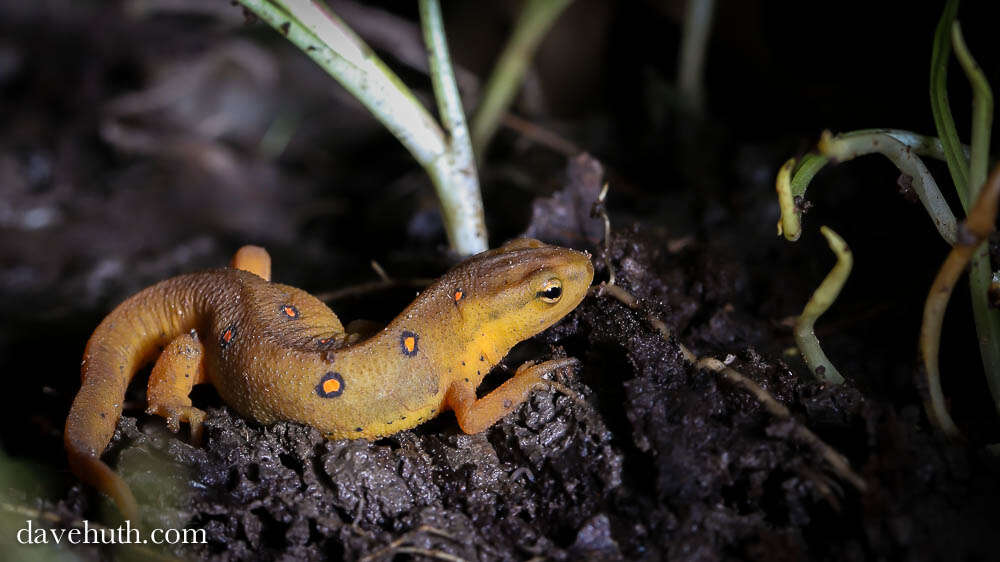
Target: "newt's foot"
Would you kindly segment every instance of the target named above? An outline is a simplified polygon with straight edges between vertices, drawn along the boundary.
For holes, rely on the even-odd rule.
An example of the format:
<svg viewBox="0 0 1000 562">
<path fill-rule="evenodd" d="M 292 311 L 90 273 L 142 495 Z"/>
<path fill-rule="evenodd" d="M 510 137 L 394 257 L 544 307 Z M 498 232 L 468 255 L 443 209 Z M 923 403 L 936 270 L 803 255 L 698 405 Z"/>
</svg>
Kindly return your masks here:
<svg viewBox="0 0 1000 562">
<path fill-rule="evenodd" d="M 170 431 L 174 433 L 179 432 L 181 422 L 189 423 L 192 443 L 197 446 L 201 444 L 203 424 L 205 417 L 205 412 L 195 407 L 188 405 L 177 405 L 157 404 L 148 406 L 146 413 L 152 415 L 157 415 L 163 417 L 166 421 L 167 426 Z"/>
</svg>

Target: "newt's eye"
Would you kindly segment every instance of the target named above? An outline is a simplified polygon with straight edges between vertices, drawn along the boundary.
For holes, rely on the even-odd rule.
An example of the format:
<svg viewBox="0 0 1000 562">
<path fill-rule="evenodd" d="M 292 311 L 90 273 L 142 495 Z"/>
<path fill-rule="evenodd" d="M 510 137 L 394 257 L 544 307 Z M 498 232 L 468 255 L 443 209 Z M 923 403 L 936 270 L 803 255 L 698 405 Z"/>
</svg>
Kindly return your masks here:
<svg viewBox="0 0 1000 562">
<path fill-rule="evenodd" d="M 541 290 L 536 294 L 545 302 L 550 303 L 554 303 L 558 302 L 562 295 L 562 284 L 560 280 L 555 278 L 547 281 L 543 284 Z"/>
</svg>

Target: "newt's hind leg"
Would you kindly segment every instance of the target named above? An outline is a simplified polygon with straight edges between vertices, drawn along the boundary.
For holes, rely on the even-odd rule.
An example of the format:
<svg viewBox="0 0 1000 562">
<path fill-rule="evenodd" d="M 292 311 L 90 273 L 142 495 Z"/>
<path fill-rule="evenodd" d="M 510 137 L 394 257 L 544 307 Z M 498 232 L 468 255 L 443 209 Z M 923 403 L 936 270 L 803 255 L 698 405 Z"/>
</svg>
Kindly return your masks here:
<svg viewBox="0 0 1000 562">
<path fill-rule="evenodd" d="M 270 282 L 271 278 L 271 259 L 268 252 L 262 247 L 250 245 L 245 245 L 236 252 L 231 260 L 230 266 L 234 268 L 250 272 Z"/>
<path fill-rule="evenodd" d="M 539 364 L 526 363 L 519 367 L 514 376 L 499 387 L 481 398 L 477 399 L 475 389 L 470 383 L 456 382 L 451 385 L 446 396 L 446 402 L 454 410 L 460 427 L 465 433 L 472 434 L 480 432 L 494 424 L 520 404 L 529 398 L 531 391 L 537 387 L 544 386 L 554 387 L 563 392 L 567 390 L 563 386 L 543 378 L 544 374 L 579 363 L 574 357 L 547 361 Z"/>
<path fill-rule="evenodd" d="M 205 415 L 203 411 L 193 406 L 189 396 L 193 386 L 207 381 L 204 369 L 204 349 L 198 338 L 196 333 L 193 331 L 176 338 L 164 349 L 152 370 L 147 389 L 147 413 L 164 417 L 171 432 L 178 432 L 182 421 L 189 423 L 192 441 L 196 444 L 201 444 L 202 425 Z"/>
</svg>

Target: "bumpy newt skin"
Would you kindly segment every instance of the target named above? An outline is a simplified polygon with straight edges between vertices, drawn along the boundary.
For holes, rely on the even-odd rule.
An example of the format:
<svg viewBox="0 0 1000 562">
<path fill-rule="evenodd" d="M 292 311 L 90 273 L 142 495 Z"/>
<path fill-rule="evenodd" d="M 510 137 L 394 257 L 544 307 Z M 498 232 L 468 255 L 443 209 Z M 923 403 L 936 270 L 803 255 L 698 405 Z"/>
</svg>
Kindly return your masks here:
<svg viewBox="0 0 1000 562">
<path fill-rule="evenodd" d="M 247 246 L 234 257 L 234 265 L 249 270 L 221 269 L 174 277 L 146 289 L 123 302 L 99 325 L 87 344 L 82 365 L 82 386 L 71 407 L 64 432 L 70 468 L 79 478 L 111 496 L 127 518 L 137 519 L 138 507 L 126 483 L 99 458 L 113 436 L 127 386 L 136 371 L 163 350 L 154 366 L 147 391 L 148 413 L 164 416 L 170 429 L 177 432 L 181 421 L 189 422 L 194 441 L 199 440 L 203 413 L 192 406 L 188 394 L 194 384 L 212 384 L 225 402 L 240 413 L 265 424 L 286 419 L 314 426 L 330 438 L 374 438 L 411 428 L 450 408 L 455 411 L 461 430 L 473 434 L 487 428 L 527 398 L 547 371 L 568 364 L 564 359 L 519 369 L 513 378 L 478 400 L 474 391 L 487 373 L 515 344 L 548 328 L 581 302 L 594 275 L 588 254 L 520 238 L 496 250 L 485 252 L 461 263 L 428 288 L 389 325 L 366 339 L 348 332 L 327 305 L 299 289 L 270 282 L 270 261 L 264 250 Z"/>
</svg>

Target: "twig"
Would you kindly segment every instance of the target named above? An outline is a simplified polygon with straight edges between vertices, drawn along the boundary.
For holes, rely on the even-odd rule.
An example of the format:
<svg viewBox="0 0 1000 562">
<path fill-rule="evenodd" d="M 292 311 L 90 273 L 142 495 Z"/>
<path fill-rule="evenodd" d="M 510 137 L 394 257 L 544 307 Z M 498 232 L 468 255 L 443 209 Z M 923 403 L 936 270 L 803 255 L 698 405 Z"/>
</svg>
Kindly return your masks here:
<svg viewBox="0 0 1000 562">
<path fill-rule="evenodd" d="M 679 342 L 676 342 L 685 360 L 697 368 L 703 368 L 721 375 L 725 380 L 743 388 L 756 398 L 773 416 L 783 420 L 788 420 L 795 424 L 795 434 L 799 439 L 819 452 L 822 457 L 828 462 L 835 473 L 849 482 L 862 493 L 867 490 L 867 483 L 850 466 L 846 459 L 807 428 L 792 417 L 790 411 L 763 388 L 750 379 L 715 358 L 699 358 Z M 598 295 L 607 295 L 615 298 L 633 310 L 638 310 L 637 299 L 619 286 L 603 287 L 598 291 Z M 655 327 L 667 341 L 672 338 L 671 332 L 661 320 L 650 314 L 646 319 L 656 323 Z"/>
<path fill-rule="evenodd" d="M 339 300 L 344 298 L 360 296 L 369 293 L 382 290 L 397 288 L 423 288 L 433 283 L 434 279 L 422 278 L 413 278 L 411 279 L 383 280 L 368 282 L 350 286 L 340 289 L 317 294 L 316 296 L 320 301 L 329 302 Z"/>
<path fill-rule="evenodd" d="M 603 255 L 602 257 L 609 272 L 608 286 L 615 286 L 615 271 L 613 265 L 610 260 L 610 234 L 611 230 L 610 221 L 605 204 L 607 195 L 609 190 L 609 183 L 606 182 L 593 205 L 590 213 L 591 217 L 597 217 L 601 218 L 604 224 Z"/>
<path fill-rule="evenodd" d="M 420 525 L 420 526 L 405 533 L 384 547 L 361 558 L 358 562 L 369 562 L 384 555 L 400 552 L 422 554 L 456 562 L 465 560 L 466 559 L 438 551 L 427 551 L 413 547 L 405 547 L 401 546 L 409 541 L 416 535 L 422 533 L 426 533 L 438 536 L 454 542 L 458 542 L 454 537 L 444 531 L 428 525 Z"/>
<path fill-rule="evenodd" d="M 941 386 L 938 360 L 941 329 L 946 308 L 955 284 L 979 245 L 986 239 L 993 230 L 997 214 L 998 199 L 1000 195 L 1000 165 L 994 170 L 959 232 L 959 238 L 941 267 L 931 287 L 925 305 L 920 338 L 920 347 L 928 389 L 928 395 L 925 406 L 930 421 L 948 437 L 957 438 L 962 435 L 948 412 Z"/>
<path fill-rule="evenodd" d="M 521 118 L 511 113 L 505 113 L 502 119 L 502 124 L 518 133 L 526 139 L 548 148 L 567 157 L 573 157 L 584 151 L 573 142 L 554 132 L 526 119 Z"/>
<path fill-rule="evenodd" d="M 795 332 L 796 343 L 812 373 L 822 381 L 832 384 L 843 384 L 844 378 L 824 353 L 814 331 L 815 322 L 835 301 L 848 277 L 853 266 L 853 256 L 845 241 L 835 232 L 823 225 L 820 229 L 837 258 L 837 262 L 810 298 L 796 323 Z"/>
</svg>

